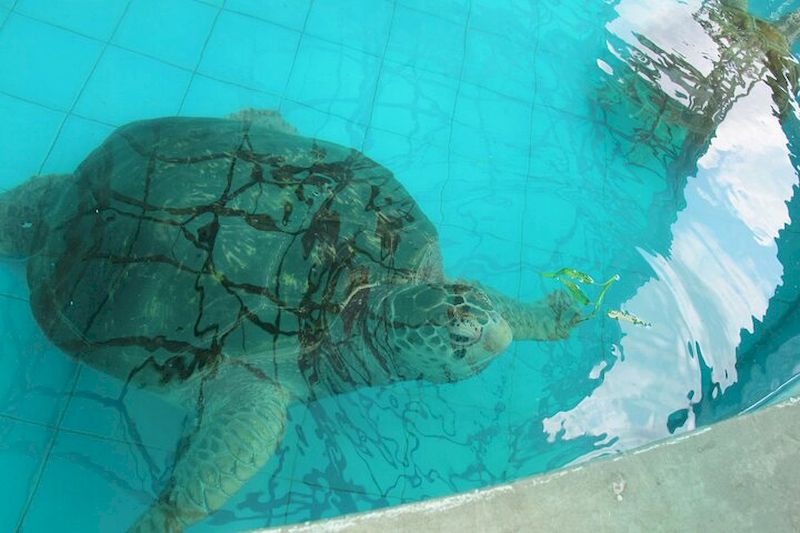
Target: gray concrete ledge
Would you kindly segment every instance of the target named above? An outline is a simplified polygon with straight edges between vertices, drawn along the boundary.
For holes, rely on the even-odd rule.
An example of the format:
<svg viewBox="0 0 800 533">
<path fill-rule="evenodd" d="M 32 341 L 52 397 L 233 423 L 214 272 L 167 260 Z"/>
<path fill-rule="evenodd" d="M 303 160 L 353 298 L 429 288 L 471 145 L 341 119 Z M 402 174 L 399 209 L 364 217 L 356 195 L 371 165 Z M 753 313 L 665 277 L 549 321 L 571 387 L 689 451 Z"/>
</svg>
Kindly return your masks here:
<svg viewBox="0 0 800 533">
<path fill-rule="evenodd" d="M 795 398 L 763 410 L 736 418 L 609 459 L 598 460 L 584 465 L 491 488 L 387 509 L 276 529 L 287 533 L 328 532 L 370 532 L 471 531 L 494 532 L 538 531 L 577 532 L 581 531 L 748 532 L 800 532 L 800 398 Z"/>
</svg>

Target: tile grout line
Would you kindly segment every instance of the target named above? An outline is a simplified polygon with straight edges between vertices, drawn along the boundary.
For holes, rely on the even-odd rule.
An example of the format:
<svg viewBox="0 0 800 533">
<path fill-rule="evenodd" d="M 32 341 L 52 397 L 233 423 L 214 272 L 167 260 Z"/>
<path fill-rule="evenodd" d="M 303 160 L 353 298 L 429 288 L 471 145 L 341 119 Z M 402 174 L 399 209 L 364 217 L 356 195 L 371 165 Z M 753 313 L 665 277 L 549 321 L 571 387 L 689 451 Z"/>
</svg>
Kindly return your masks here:
<svg viewBox="0 0 800 533">
<path fill-rule="evenodd" d="M 64 404 L 59 411 L 58 417 L 55 425 L 52 429 L 52 434 L 49 438 L 43 454 L 38 466 L 33 476 L 25 501 L 22 506 L 14 532 L 21 532 L 33 501 L 38 490 L 49 460 L 50 456 L 61 431 L 60 427 L 65 417 L 72 400 L 72 393 L 77 385 L 81 372 L 82 364 L 76 362 L 74 373 L 71 379 L 70 391 Z"/>
<path fill-rule="evenodd" d="M 58 427 L 54 425 L 28 419 L 4 413 L 0 413 L 0 419 L 2 419 L 17 423 L 31 425 L 52 431 L 85 437 L 102 441 L 135 446 L 142 445 L 149 449 L 167 453 L 172 453 L 174 450 L 162 448 L 157 446 L 146 445 L 142 442 L 136 442 L 118 438 L 110 437 L 92 432 L 62 427 Z"/>
<path fill-rule="evenodd" d="M 384 43 L 383 52 L 380 57 L 380 61 L 376 78 L 375 85 L 369 106 L 369 112 L 364 129 L 364 135 L 362 139 L 360 150 L 363 154 L 371 126 L 375 105 L 377 101 L 381 80 L 383 73 L 386 56 L 391 38 L 393 28 L 395 21 L 395 16 L 397 8 L 397 0 L 392 0 L 392 11 L 389 21 L 386 42 Z"/>
<path fill-rule="evenodd" d="M 279 98 L 277 109 L 282 115 L 284 101 L 287 100 L 286 95 L 297 62 L 297 58 L 305 36 L 309 19 L 314 6 L 314 0 L 310 0 L 308 9 L 306 13 L 297 43 L 289 70 L 286 77 L 285 83 Z"/>
<path fill-rule="evenodd" d="M 111 42 L 127 14 L 131 4 L 132 0 L 128 1 L 108 38 L 104 43 L 90 71 L 87 75 L 73 101 L 62 120 L 50 145 L 36 173 L 41 174 L 43 169 L 53 150 L 68 120 L 72 114 L 85 89 L 105 54 Z"/>
<path fill-rule="evenodd" d="M 530 105 L 528 153 L 526 177 L 524 181 L 522 195 L 523 201 L 520 231 L 519 256 L 519 271 L 517 283 L 516 299 L 521 302 L 522 294 L 522 285 L 523 273 L 522 266 L 524 262 L 526 218 L 528 207 L 528 190 L 535 151 L 533 140 L 533 133 L 537 108 L 536 103 L 538 91 L 538 76 L 536 70 L 536 62 L 533 66 L 534 75 L 531 89 L 532 97 Z M 509 363 L 511 380 L 515 378 L 516 374 L 515 369 L 519 354 L 519 343 L 515 343 L 513 356 Z M 510 459 L 512 426 L 509 418 L 507 429 L 507 438 L 508 456 Z M 539 47 L 540 38 L 537 30 L 533 46 L 533 56 L 535 57 Z M 513 405 L 513 387 L 510 387 L 507 401 L 508 405 Z M 507 464 L 503 474 L 505 475 L 509 465 Z"/>
<path fill-rule="evenodd" d="M 46 469 L 51 453 L 60 434 L 60 429 L 72 400 L 74 392 L 81 374 L 81 364 L 77 362 L 66 400 L 60 409 L 54 430 L 48 442 L 34 477 L 26 499 L 22 507 L 15 530 L 21 531 Z M 129 0 L 125 7 L 108 39 L 104 44 L 90 72 L 86 77 L 70 107 L 62 121 L 39 168 L 40 174 L 55 145 L 72 111 L 82 95 L 89 80 L 96 70 L 110 43 L 126 15 L 129 9 L 132 0 Z"/>
<path fill-rule="evenodd" d="M 137 50 L 103 40 L 70 28 L 44 20 L 34 16 L 19 12 L 14 12 L 15 15 L 47 25 L 99 43 L 107 43 L 111 46 L 137 55 L 158 61 L 168 66 L 188 72 L 195 72 L 194 70 Z M 221 10 L 297 33 L 304 34 L 329 44 L 335 45 L 381 60 L 381 56 L 354 46 L 311 33 L 305 32 L 305 22 L 302 30 L 263 18 L 226 7 Z M 422 72 L 442 76 L 457 81 L 454 77 L 439 71 L 389 58 L 385 58 L 386 61 L 397 66 L 406 67 L 412 66 Z M 492 88 L 470 82 L 464 81 L 466 84 L 481 88 L 490 92 L 495 95 L 521 103 L 527 103 L 518 97 L 498 91 Z M 439 17 L 426 11 L 403 5 L 402 7 L 421 14 L 442 20 L 454 25 L 459 25 L 450 20 Z M 236 85 L 247 89 L 271 94 L 261 89 L 257 89 L 243 84 L 223 80 L 198 72 L 198 75 Z M 498 37 L 502 37 L 502 35 L 492 33 L 473 27 L 469 31 Z M 576 116 L 582 116 L 545 104 L 538 105 L 552 108 Z M 208 6 L 217 7 L 199 0 L 191 0 L 197 3 Z M 554 57 L 561 56 L 555 49 L 551 51 Z"/>
<path fill-rule="evenodd" d="M 8 9 L 8 12 L 5 17 L 0 24 L 0 32 L 5 27 L 8 21 L 11 17 L 13 13 L 19 15 L 15 11 L 17 5 L 19 1 L 20 0 L 14 0 L 14 1 Z"/>
<path fill-rule="evenodd" d="M 456 113 L 463 80 L 463 76 L 466 60 L 466 55 L 470 21 L 472 12 L 472 0 L 468 0 L 468 4 L 467 15 L 464 22 L 464 31 L 462 41 L 462 55 L 460 63 L 458 79 L 451 109 L 448 140 L 446 150 L 446 160 L 447 170 L 440 189 L 439 200 L 439 212 L 440 218 L 439 223 L 443 223 L 445 219 L 444 200 L 445 190 L 451 178 L 453 134 L 453 127 Z"/>
<path fill-rule="evenodd" d="M 314 4 L 314 0 L 309 0 L 309 4 L 292 60 L 291 65 L 287 74 L 283 89 L 278 101 L 277 110 L 282 116 L 283 110 L 283 104 L 286 99 L 286 95 L 297 61 L 299 53 Z M 289 509 L 292 499 L 292 489 L 295 483 L 294 474 L 297 462 L 297 453 L 295 453 L 292 458 L 290 470 L 288 476 L 288 489 L 287 504 L 284 509 L 283 518 L 284 522 L 288 521 Z M 303 422 L 305 421 L 309 411 L 306 408 L 303 415 Z"/>
<path fill-rule="evenodd" d="M 161 63 L 166 66 L 215 81 L 269 96 L 281 97 L 273 92 L 235 81 L 223 79 L 182 66 L 141 51 L 136 50 L 108 41 L 104 41 L 78 31 L 25 14 L 16 11 L 15 15 L 47 25 L 58 29 L 129 53 Z M 440 76 L 459 82 L 454 77 L 432 69 L 384 57 L 383 62 L 398 67 L 412 67 L 424 73 Z M 460 79 L 463 84 L 481 89 L 495 96 L 521 104 L 528 104 L 524 100 L 489 87 Z M 312 37 L 328 44 L 334 45 L 378 59 L 379 56 L 352 46 L 312 34 L 307 34 Z M 596 121 L 593 117 L 583 115 L 550 104 L 540 103 L 539 106 L 583 120 Z M 318 109 L 312 105 L 289 98 L 283 97 L 288 101 L 330 115 L 358 126 L 366 126 L 343 116 Z M 250 18 L 265 23 L 277 26 L 296 33 L 300 33 L 296 29 L 285 26 L 257 17 L 226 8 L 224 11 Z M 67 112 L 64 109 L 37 102 L 0 90 L 0 93 L 57 112 Z M 94 121 L 103 124 L 108 124 L 100 120 L 79 115 L 73 111 L 72 115 Z M 400 135 L 405 134 L 380 128 L 376 128 L 381 130 Z M 194 1 L 208 5 L 198 0 Z M 470 31 L 481 31 L 473 29 Z"/>
<path fill-rule="evenodd" d="M 216 13 L 208 33 L 202 47 L 198 58 L 191 72 L 190 78 L 182 97 L 176 113 L 178 116 L 182 113 L 187 97 L 197 75 L 208 45 L 213 34 L 219 19 L 222 13 L 225 9 L 225 5 L 227 0 L 223 0 Z"/>
</svg>

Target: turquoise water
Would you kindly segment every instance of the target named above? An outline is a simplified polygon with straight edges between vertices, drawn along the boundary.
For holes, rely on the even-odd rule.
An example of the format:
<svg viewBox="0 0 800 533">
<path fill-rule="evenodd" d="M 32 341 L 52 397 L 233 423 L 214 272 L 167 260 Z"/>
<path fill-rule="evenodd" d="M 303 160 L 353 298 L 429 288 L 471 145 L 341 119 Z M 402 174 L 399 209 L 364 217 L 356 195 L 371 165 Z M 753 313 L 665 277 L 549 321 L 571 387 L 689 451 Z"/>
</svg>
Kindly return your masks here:
<svg viewBox="0 0 800 533">
<path fill-rule="evenodd" d="M 343 0 L 249 1 L 143 0 L 0 0 L 0 186 L 7 189 L 38 173 L 69 172 L 117 126 L 136 119 L 173 115 L 222 116 L 245 107 L 277 109 L 304 134 L 360 149 L 393 171 L 438 229 L 448 276 L 479 280 L 520 299 L 534 299 L 557 285 L 539 274 L 569 265 L 603 279 L 620 274 L 606 302 L 653 323 L 649 329 L 600 317 L 579 326 L 567 342 L 518 342 L 478 377 L 453 385 L 410 383 L 369 389 L 291 408 L 289 426 L 275 458 L 222 509 L 191 531 L 231 531 L 333 516 L 474 489 L 616 453 L 760 406 L 789 389 L 800 372 L 798 308 L 800 235 L 797 225 L 797 124 L 793 111 L 778 120 L 766 83 L 755 83 L 721 103 L 705 143 L 682 142 L 687 126 L 653 127 L 654 110 L 630 103 L 630 65 L 640 56 L 682 59 L 648 89 L 681 100 L 677 72 L 686 64 L 707 75 L 720 51 L 702 9 L 715 9 L 715 3 L 623 0 L 617 2 L 453 0 L 435 2 Z M 150 393 L 124 389 L 117 381 L 73 362 L 49 344 L 31 316 L 23 263 L 0 263 L 0 466 L 5 481 L 0 489 L 0 531 L 122 531 L 137 518 L 164 485 L 187 417 Z M 797 7 L 798 2 L 751 2 L 750 11 L 773 19 Z"/>
</svg>

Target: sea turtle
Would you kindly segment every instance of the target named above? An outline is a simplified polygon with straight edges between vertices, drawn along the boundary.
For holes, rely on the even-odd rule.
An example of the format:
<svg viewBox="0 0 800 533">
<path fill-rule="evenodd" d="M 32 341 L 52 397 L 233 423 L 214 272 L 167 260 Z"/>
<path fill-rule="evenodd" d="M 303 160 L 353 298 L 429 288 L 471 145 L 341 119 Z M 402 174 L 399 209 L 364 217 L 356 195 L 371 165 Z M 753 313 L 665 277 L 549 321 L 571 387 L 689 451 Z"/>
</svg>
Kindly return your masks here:
<svg viewBox="0 0 800 533">
<path fill-rule="evenodd" d="M 269 459 L 282 438 L 289 401 L 308 401 L 361 387 L 405 380 L 456 381 L 479 373 L 515 339 L 562 339 L 583 317 L 572 296 L 558 290 L 537 303 L 523 304 L 474 283 L 444 280 L 436 230 L 392 173 L 356 150 L 301 136 L 274 111 L 248 111 L 226 118 L 164 118 L 135 122 L 119 128 L 84 160 L 72 175 L 38 176 L 0 196 L 0 252 L 26 257 L 32 309 L 42 329 L 57 346 L 78 360 L 133 385 L 151 389 L 196 412 L 196 423 L 179 451 L 172 475 L 159 497 L 132 527 L 135 531 L 180 530 L 219 508 Z"/>
<path fill-rule="evenodd" d="M 608 42 L 612 55 L 608 60 L 609 76 L 596 97 L 599 117 L 621 141 L 621 149 L 633 165 L 663 174 L 665 167 L 668 174 L 682 178 L 693 172 L 698 159 L 705 153 L 719 126 L 735 103 L 751 94 L 758 85 L 764 84 L 772 96 L 774 111 L 781 120 L 794 116 L 800 68 L 790 49 L 800 35 L 800 11 L 795 11 L 772 23 L 749 13 L 747 0 L 706 0 L 691 15 L 692 23 L 706 35 L 702 40 L 696 36 L 687 47 L 685 31 L 666 32 L 662 29 L 672 21 L 657 19 L 661 29 L 657 38 L 648 38 L 648 33 L 630 29 L 628 23 L 620 24 L 620 34 L 614 34 L 615 24 L 608 25 L 611 31 Z M 692 8 L 675 5 L 676 12 Z"/>
</svg>

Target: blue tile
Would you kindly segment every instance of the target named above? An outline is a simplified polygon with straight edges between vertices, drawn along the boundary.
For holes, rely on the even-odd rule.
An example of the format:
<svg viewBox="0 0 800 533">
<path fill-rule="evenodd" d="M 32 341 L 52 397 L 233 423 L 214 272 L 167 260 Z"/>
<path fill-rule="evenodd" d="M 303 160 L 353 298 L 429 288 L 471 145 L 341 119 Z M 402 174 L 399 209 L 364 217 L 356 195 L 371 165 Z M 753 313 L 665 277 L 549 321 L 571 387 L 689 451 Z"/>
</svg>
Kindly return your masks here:
<svg viewBox="0 0 800 533">
<path fill-rule="evenodd" d="M 231 11 L 249 15 L 299 31 L 303 29 L 309 10 L 310 0 L 228 0 L 225 4 L 225 9 Z"/>
<path fill-rule="evenodd" d="M 0 94 L 0 115 L 3 119 L 0 123 L 0 143 L 6 156 L 0 159 L 0 188 L 8 189 L 37 173 L 57 133 L 59 127 L 65 116 L 64 113 L 52 111 L 39 106 Z"/>
<path fill-rule="evenodd" d="M 180 112 L 184 116 L 194 116 L 223 117 L 246 108 L 269 109 L 277 109 L 281 99 L 273 94 L 248 89 L 240 86 L 211 79 L 201 75 L 196 75 L 192 81 Z"/>
<path fill-rule="evenodd" d="M 458 78 L 464 53 L 464 44 L 465 26 L 449 22 L 435 16 L 398 5 L 395 12 L 389 43 L 386 52 L 386 57 L 405 64 L 412 65 L 453 77 Z"/>
<path fill-rule="evenodd" d="M 200 58 L 203 47 L 219 10 L 192 0 L 133 0 L 128 9 L 115 35 L 112 42 L 118 45 L 184 68 L 194 69 Z"/>
<path fill-rule="evenodd" d="M 465 60 L 462 80 L 472 84 L 488 88 L 503 94 L 511 96 L 525 101 L 531 101 L 534 94 L 536 75 L 534 55 L 528 48 L 514 44 L 499 36 L 478 31 L 470 30 L 467 35 Z"/>
<path fill-rule="evenodd" d="M 378 58 L 312 37 L 306 36 L 302 41 L 286 93 L 286 98 L 308 105 L 318 110 L 333 114 L 359 124 L 366 124 L 369 118 L 371 101 L 378 77 L 380 62 Z"/>
<path fill-rule="evenodd" d="M 0 413 L 43 424 L 55 424 L 73 385 L 77 364 L 51 344 L 40 329 L 33 316 L 29 302 L 24 263 L 3 261 L 0 265 L 0 350 L 0 366 L 5 369 L 0 375 Z"/>
<path fill-rule="evenodd" d="M 365 133 L 365 126 L 350 122 L 343 119 L 285 99 L 281 106 L 280 110 L 285 119 L 297 128 L 302 135 L 340 144 L 344 146 L 358 148 L 362 145 Z"/>
<path fill-rule="evenodd" d="M 4 8 L 5 9 L 10 9 L 13 7 L 16 0 L 0 0 L 0 7 Z"/>
<path fill-rule="evenodd" d="M 105 41 L 109 39 L 120 18 L 124 12 L 128 0 L 71 0 L 67 2 L 54 2 L 50 0 L 19 0 L 16 6 L 15 11 L 55 25 L 63 27 L 93 38 Z"/>
<path fill-rule="evenodd" d="M 148 447 L 163 449 L 172 449 L 182 433 L 185 411 L 169 403 L 163 398 L 154 393 L 134 388 L 129 389 L 121 401 L 124 382 L 90 368 L 83 367 L 69 404 L 60 427 L 74 431 L 131 442 L 141 443 Z"/>
<path fill-rule="evenodd" d="M 525 42 L 533 43 L 539 28 L 543 21 L 539 12 L 539 2 L 516 1 L 500 2 L 493 0 L 472 0 L 470 15 L 470 27 L 481 30 L 495 33 L 520 43 Z"/>
<path fill-rule="evenodd" d="M 102 47 L 100 43 L 28 18 L 12 14 L 0 32 L 0 71 L 4 72 L 0 80 L 0 90 L 49 106 L 67 110 L 73 103 L 101 52 Z"/>
<path fill-rule="evenodd" d="M 311 9 L 306 29 L 307 34 L 313 35 L 378 56 L 383 55 L 388 37 L 394 8 L 393 4 L 385 0 L 316 0 Z"/>
<path fill-rule="evenodd" d="M 67 119 L 42 169 L 42 173 L 72 173 L 87 155 L 104 140 L 114 128 L 72 115 Z"/>
<path fill-rule="evenodd" d="M 4 7 L 0 7 L 0 25 L 1 27 L 6 18 L 10 13 L 9 9 L 8 9 Z"/>
<path fill-rule="evenodd" d="M 155 497 L 153 488 L 157 481 L 153 478 L 165 472 L 168 453 L 147 448 L 146 452 L 157 469 L 152 473 L 142 451 L 130 445 L 61 431 L 58 436 L 23 525 L 25 531 L 52 531 L 55 516 L 60 531 L 81 532 L 85 533 L 126 530 Z"/>
<path fill-rule="evenodd" d="M 471 0 L 437 0 L 435 3 L 428 0 L 399 0 L 398 3 L 404 6 L 431 14 L 458 24 L 464 24 L 470 10 Z"/>
<path fill-rule="evenodd" d="M 289 76 L 296 52 L 300 34 L 273 24 L 246 16 L 224 11 L 218 19 L 198 70 L 201 73 L 222 80 L 240 84 L 255 89 L 281 94 Z"/>
<path fill-rule="evenodd" d="M 449 77 L 386 61 L 382 69 L 370 125 L 385 130 L 444 146 L 449 142 L 450 128 L 458 83 Z"/>
<path fill-rule="evenodd" d="M 462 83 L 460 89 L 453 122 L 477 130 L 488 139 L 527 149 L 530 144 L 532 103 L 528 103 L 476 86 L 466 83 Z"/>
<path fill-rule="evenodd" d="M 78 114 L 104 122 L 119 125 L 132 120 L 173 115 L 178 111 L 181 100 L 189 84 L 190 72 L 111 46 L 106 51 L 81 96 L 75 110 Z"/>
<path fill-rule="evenodd" d="M 370 128 L 366 137 L 363 150 L 368 156 L 391 170 L 430 219 L 438 216 L 442 185 L 447 176 L 448 156 L 446 147 L 429 143 L 415 138 Z"/>
<path fill-rule="evenodd" d="M 0 499 L 3 503 L 0 507 L 0 531 L 16 531 L 21 512 L 28 496 L 34 488 L 33 486 L 39 466 L 52 435 L 51 430 L 38 426 L 7 419 L 0 417 L 0 469 L 3 473 L 4 481 L 0 486 Z"/>
</svg>

